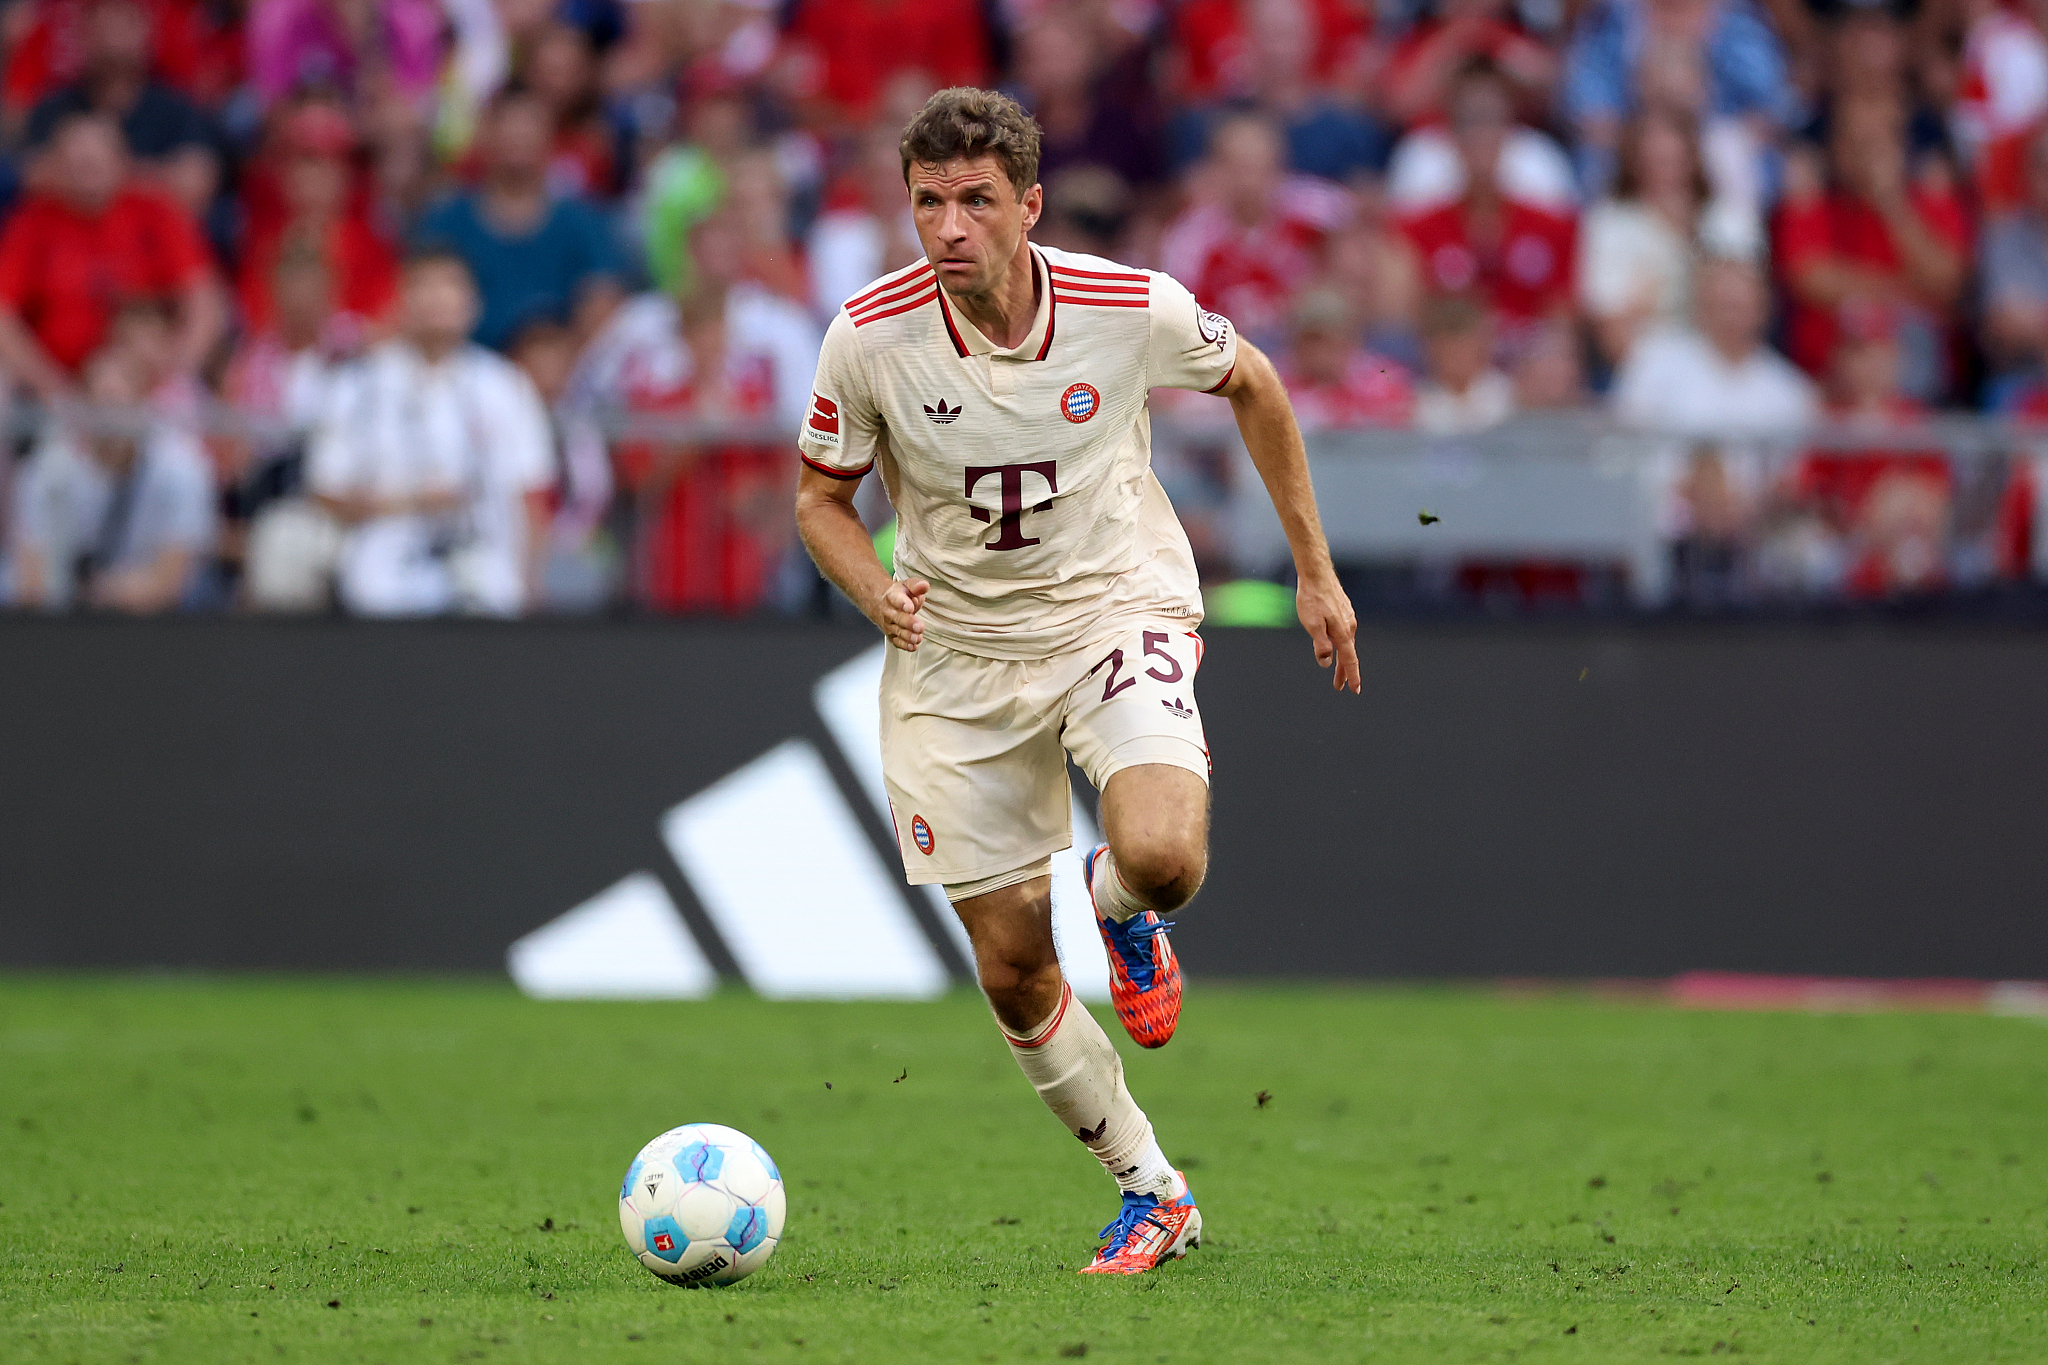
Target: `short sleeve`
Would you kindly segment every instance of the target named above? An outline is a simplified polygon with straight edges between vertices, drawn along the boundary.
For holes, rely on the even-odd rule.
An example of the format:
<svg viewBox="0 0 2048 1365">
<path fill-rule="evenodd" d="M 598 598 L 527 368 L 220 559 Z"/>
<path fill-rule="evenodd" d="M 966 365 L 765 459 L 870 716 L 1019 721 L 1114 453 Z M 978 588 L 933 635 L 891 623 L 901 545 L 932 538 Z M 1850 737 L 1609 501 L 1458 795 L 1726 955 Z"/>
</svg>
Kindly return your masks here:
<svg viewBox="0 0 2048 1365">
<path fill-rule="evenodd" d="M 872 468 L 878 447 L 882 423 L 863 366 L 852 320 L 842 309 L 827 330 L 819 358 L 806 415 L 801 423 L 798 444 L 805 465 L 837 479 L 858 479 Z"/>
<path fill-rule="evenodd" d="M 1191 292 L 1167 274 L 1152 273 L 1149 313 L 1150 324 L 1149 385 L 1212 392 L 1227 382 L 1235 368 L 1238 346 L 1237 330 L 1226 317 L 1200 308 Z"/>
</svg>

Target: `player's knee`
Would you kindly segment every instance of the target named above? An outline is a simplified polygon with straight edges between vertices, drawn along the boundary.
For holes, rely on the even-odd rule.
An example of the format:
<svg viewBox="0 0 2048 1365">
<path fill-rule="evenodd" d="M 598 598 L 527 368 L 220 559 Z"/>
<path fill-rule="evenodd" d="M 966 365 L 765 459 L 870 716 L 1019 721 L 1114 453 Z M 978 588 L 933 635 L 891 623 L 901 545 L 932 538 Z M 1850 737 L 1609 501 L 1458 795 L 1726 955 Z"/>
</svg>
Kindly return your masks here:
<svg viewBox="0 0 2048 1365">
<path fill-rule="evenodd" d="M 1192 899 L 1206 876 L 1206 848 L 1196 839 L 1165 838 L 1143 841 L 1130 850 L 1114 850 L 1118 875 L 1137 897 L 1156 910 L 1163 912 L 1178 909 Z"/>
<path fill-rule="evenodd" d="M 1015 951 L 984 951 L 977 953 L 977 980 L 998 1018 L 1014 1029 L 1027 1029 L 1037 1024 L 1058 1001 L 1061 979 L 1058 958 L 1021 950 Z"/>
</svg>

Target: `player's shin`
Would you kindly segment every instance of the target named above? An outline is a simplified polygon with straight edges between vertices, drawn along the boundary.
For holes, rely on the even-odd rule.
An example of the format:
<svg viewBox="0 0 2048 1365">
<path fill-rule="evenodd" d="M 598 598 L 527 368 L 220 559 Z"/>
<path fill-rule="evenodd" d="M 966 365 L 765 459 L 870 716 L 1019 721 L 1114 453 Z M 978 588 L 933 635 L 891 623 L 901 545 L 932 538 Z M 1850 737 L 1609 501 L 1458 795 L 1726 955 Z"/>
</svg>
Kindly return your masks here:
<svg viewBox="0 0 2048 1365">
<path fill-rule="evenodd" d="M 1059 1005 L 1044 1023 L 1021 1036 L 1000 1024 L 1018 1064 L 1053 1114 L 1094 1154 L 1123 1190 L 1172 1198 L 1179 1193 L 1179 1179 L 1160 1148 L 1149 1121 L 1126 1089 L 1122 1062 L 1111 1041 L 1083 1004 L 1073 998 L 1071 988 L 1063 986 Z"/>
</svg>

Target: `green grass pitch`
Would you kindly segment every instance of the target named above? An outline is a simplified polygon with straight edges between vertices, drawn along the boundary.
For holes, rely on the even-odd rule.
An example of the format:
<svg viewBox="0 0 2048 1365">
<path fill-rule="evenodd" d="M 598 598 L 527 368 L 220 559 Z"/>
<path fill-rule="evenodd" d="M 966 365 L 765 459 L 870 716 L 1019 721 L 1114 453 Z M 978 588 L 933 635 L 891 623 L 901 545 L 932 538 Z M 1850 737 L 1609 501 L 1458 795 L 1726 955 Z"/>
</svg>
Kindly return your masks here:
<svg viewBox="0 0 2048 1365">
<path fill-rule="evenodd" d="M 1192 987 L 1179 1038 L 1161 1054 L 1125 1049 L 1130 1081 L 1203 1201 L 1209 1244 L 1183 1262 L 1130 1282 L 1076 1277 L 1115 1201 L 1107 1178 L 1035 1101 L 974 997 L 920 1005 L 772 1005 L 736 993 L 689 1005 L 529 1003 L 495 982 L 26 977 L 0 977 L 0 1358 L 9 1361 L 1010 1361 L 1639 1360 L 1728 1354 L 1758 1361 L 2048 1361 L 2048 1030 L 2035 1021 L 1981 1017 L 1700 1014 L 1591 998 L 1506 999 L 1474 990 Z M 614 1210 L 620 1172 L 646 1138 L 689 1119 L 729 1122 L 757 1136 L 779 1160 L 790 1189 L 786 1241 L 765 1271 L 729 1290 L 679 1290 L 653 1280 L 623 1250 Z"/>
</svg>

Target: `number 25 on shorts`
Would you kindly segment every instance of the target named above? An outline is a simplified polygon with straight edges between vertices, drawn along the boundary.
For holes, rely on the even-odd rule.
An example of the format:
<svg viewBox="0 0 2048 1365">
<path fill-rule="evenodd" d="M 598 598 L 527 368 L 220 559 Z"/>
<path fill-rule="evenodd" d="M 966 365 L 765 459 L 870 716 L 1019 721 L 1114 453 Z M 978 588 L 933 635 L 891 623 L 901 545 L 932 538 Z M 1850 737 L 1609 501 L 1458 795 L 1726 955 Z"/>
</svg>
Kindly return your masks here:
<svg viewBox="0 0 2048 1365">
<path fill-rule="evenodd" d="M 1168 684 L 1181 681 L 1184 675 L 1180 662 L 1163 647 L 1171 637 L 1170 631 L 1147 631 L 1142 632 L 1143 654 L 1161 659 L 1168 672 L 1162 672 L 1158 664 L 1144 669 L 1145 674 L 1159 682 Z M 1124 650 L 1118 647 L 1090 670 L 1090 677 L 1108 665 L 1109 672 L 1105 680 L 1102 701 L 1107 702 L 1138 683 L 1135 676 L 1119 678 L 1125 666 Z"/>
</svg>

